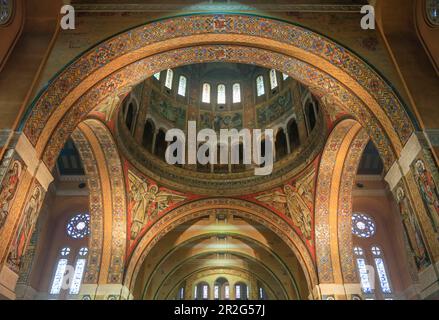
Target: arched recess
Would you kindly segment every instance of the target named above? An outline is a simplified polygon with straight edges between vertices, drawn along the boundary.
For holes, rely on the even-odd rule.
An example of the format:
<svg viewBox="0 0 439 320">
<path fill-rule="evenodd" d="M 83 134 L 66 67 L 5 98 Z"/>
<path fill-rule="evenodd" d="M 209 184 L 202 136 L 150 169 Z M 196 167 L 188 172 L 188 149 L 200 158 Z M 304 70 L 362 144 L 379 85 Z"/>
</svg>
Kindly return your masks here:
<svg viewBox="0 0 439 320">
<path fill-rule="evenodd" d="M 227 223 L 215 224 L 216 217 L 212 214 L 206 218 L 186 222 L 171 230 L 152 248 L 142 264 L 132 294 L 136 297 L 151 299 L 157 297 L 157 288 L 165 279 L 172 280 L 180 270 L 192 265 L 191 261 L 197 256 L 216 253 L 240 255 L 253 258 L 266 274 L 273 279 L 279 279 L 280 286 L 276 287 L 284 290 L 278 295 L 292 299 L 306 299 L 309 295 L 307 284 L 298 262 L 285 243 L 279 239 L 277 235 L 254 221 L 250 222 L 243 219 L 236 219 L 232 215 L 228 215 Z M 221 260 L 213 265 L 217 267 L 221 266 Z"/>
<path fill-rule="evenodd" d="M 317 178 L 315 214 L 315 227 L 317 264 L 320 284 L 334 284 L 338 285 L 355 284 L 359 282 L 353 258 L 351 228 L 352 202 L 352 192 L 357 170 L 364 149 L 370 137 L 357 121 L 350 119 L 346 119 L 338 123 L 330 134 L 321 158 Z"/>
<path fill-rule="evenodd" d="M 89 248 L 90 252 L 85 276 L 83 282 L 89 284 L 121 283 L 126 246 L 126 208 L 125 187 L 121 162 L 117 149 L 110 132 L 101 121 L 93 119 L 87 119 L 79 124 L 73 133 L 72 138 L 79 152 L 83 162 L 90 192 L 90 200 L 91 230 Z"/>
<path fill-rule="evenodd" d="M 298 235 L 288 223 L 274 213 L 264 207 L 255 204 L 247 201 L 228 198 L 208 198 L 194 201 L 181 206 L 169 212 L 157 221 L 146 231 L 129 258 L 125 275 L 124 284 L 132 293 L 138 275 L 143 262 L 149 253 L 158 242 L 171 231 L 179 226 L 183 223 L 214 213 L 218 210 L 227 210 L 234 215 L 262 225 L 278 235 L 291 250 L 297 259 L 303 272 L 307 282 L 308 290 L 312 295 L 313 289 L 317 284 L 317 275 L 314 260 L 303 242 Z"/>
</svg>

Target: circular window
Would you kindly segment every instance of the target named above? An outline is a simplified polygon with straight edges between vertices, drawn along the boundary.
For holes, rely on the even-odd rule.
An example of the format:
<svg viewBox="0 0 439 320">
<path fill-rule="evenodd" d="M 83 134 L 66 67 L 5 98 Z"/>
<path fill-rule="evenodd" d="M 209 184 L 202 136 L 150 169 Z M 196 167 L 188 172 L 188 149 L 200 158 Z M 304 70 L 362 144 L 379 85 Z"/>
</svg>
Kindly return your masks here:
<svg viewBox="0 0 439 320">
<path fill-rule="evenodd" d="M 12 7 L 13 1 L 11 0 L 0 0 L 0 25 L 6 24 L 9 20 L 12 14 Z"/>
<path fill-rule="evenodd" d="M 67 226 L 67 232 L 69 236 L 75 239 L 81 239 L 88 235 L 90 232 L 89 225 L 90 219 L 90 215 L 86 213 L 84 214 L 78 214 L 71 218 L 68 223 Z"/>
<path fill-rule="evenodd" d="M 69 255 L 70 251 L 70 248 L 66 247 L 65 247 L 61 249 L 61 256 L 65 256 Z"/>
<path fill-rule="evenodd" d="M 88 248 L 84 247 L 82 247 L 79 251 L 79 255 L 82 256 L 86 256 L 88 252 Z"/>
<path fill-rule="evenodd" d="M 374 235 L 376 229 L 374 221 L 370 216 L 362 213 L 354 213 L 352 216 L 352 233 L 358 237 L 363 238 L 368 238 Z"/>
<path fill-rule="evenodd" d="M 430 22 L 435 25 L 439 25 L 439 0 L 427 0 L 426 3 L 427 16 Z"/>
</svg>

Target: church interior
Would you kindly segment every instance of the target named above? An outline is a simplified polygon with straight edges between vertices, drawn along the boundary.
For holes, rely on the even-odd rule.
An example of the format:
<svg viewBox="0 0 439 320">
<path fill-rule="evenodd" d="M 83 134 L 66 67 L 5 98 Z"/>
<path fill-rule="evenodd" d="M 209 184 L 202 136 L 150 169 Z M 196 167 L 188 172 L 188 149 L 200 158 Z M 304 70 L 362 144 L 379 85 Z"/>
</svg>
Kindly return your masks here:
<svg viewBox="0 0 439 320">
<path fill-rule="evenodd" d="M 439 294 L 439 0 L 208 0 L 169 0 L 165 2 L 134 0 L 0 0 L 0 300 L 436 300 Z M 263 135 L 252 146 L 265 155 L 270 145 L 273 151 L 272 172 L 264 175 L 254 174 L 263 164 L 245 161 L 249 145 L 240 140 L 205 151 L 217 162 L 169 164 L 169 130 L 178 129 L 187 136 L 191 120 L 199 130 L 207 129 L 218 134 L 224 130 L 273 131 L 273 140 Z M 363 7 L 374 8 L 371 28 L 362 29 Z M 72 28 L 63 28 L 63 5 L 73 10 Z M 226 164 L 219 160 L 225 154 Z"/>
</svg>

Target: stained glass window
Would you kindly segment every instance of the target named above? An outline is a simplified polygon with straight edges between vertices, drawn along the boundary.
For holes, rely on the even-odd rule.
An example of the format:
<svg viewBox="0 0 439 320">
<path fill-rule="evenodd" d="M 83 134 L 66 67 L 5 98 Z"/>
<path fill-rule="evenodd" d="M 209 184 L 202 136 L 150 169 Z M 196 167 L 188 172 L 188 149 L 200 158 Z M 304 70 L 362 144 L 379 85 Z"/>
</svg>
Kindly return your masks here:
<svg viewBox="0 0 439 320">
<path fill-rule="evenodd" d="M 220 104 L 225 104 L 226 102 L 226 88 L 224 84 L 219 84 L 217 88 L 217 103 Z"/>
<path fill-rule="evenodd" d="M 276 70 L 272 69 L 270 71 L 270 84 L 271 90 L 272 90 L 278 87 L 278 83 L 277 79 Z"/>
<path fill-rule="evenodd" d="M 368 238 L 374 235 L 376 229 L 374 220 L 368 215 L 361 213 L 353 213 L 352 218 L 352 233 L 358 237 L 363 238 Z"/>
<path fill-rule="evenodd" d="M 206 284 L 204 285 L 203 286 L 203 299 L 208 299 L 208 292 L 209 288 L 207 284 Z"/>
<path fill-rule="evenodd" d="M 382 255 L 382 252 L 380 248 L 374 245 L 371 249 L 373 256 L 379 279 L 381 290 L 384 294 L 391 294 L 392 292 L 389 280 Z"/>
<path fill-rule="evenodd" d="M 365 294 L 372 294 L 373 292 L 373 288 L 372 283 L 370 279 L 370 276 L 369 271 L 367 267 L 363 249 L 359 247 L 354 247 L 354 253 L 356 257 L 356 262 L 360 278 L 361 285 L 362 289 Z"/>
<path fill-rule="evenodd" d="M 12 14 L 12 9 L 13 1 L 11 0 L 0 0 L 0 25 L 5 24 L 8 22 Z"/>
<path fill-rule="evenodd" d="M 240 103 L 241 101 L 241 90 L 240 85 L 239 83 L 235 83 L 233 86 L 233 103 Z"/>
<path fill-rule="evenodd" d="M 219 287 L 220 286 L 216 285 L 214 287 L 214 299 L 219 299 Z"/>
<path fill-rule="evenodd" d="M 241 287 L 240 285 L 236 285 L 235 288 L 235 298 L 237 299 L 241 299 Z"/>
<path fill-rule="evenodd" d="M 69 292 L 69 294 L 78 294 L 79 292 L 86 264 L 86 259 L 82 258 L 78 259 L 75 266 L 74 275 L 71 284 Z"/>
<path fill-rule="evenodd" d="M 160 74 L 162 73 L 158 72 L 153 75 L 155 79 L 160 80 Z"/>
<path fill-rule="evenodd" d="M 230 289 L 229 285 L 225 285 L 224 290 L 224 298 L 226 299 L 230 299 Z"/>
<path fill-rule="evenodd" d="M 264 79 L 262 75 L 261 75 L 256 78 L 256 83 L 257 95 L 258 97 L 263 95 L 265 94 Z"/>
<path fill-rule="evenodd" d="M 427 16 L 429 21 L 433 24 L 435 25 L 439 25 L 439 0 L 427 0 L 426 3 Z"/>
<path fill-rule="evenodd" d="M 203 84 L 202 98 L 202 102 L 205 103 L 210 103 L 211 95 L 211 88 L 210 84 L 206 83 Z"/>
<path fill-rule="evenodd" d="M 64 278 L 64 275 L 66 271 L 68 261 L 67 257 L 70 253 L 70 248 L 66 247 L 65 247 L 60 250 L 60 255 L 62 258 L 58 260 L 58 261 L 51 287 L 50 294 L 59 294 L 61 290 Z"/>
<path fill-rule="evenodd" d="M 182 96 L 185 96 L 186 94 L 187 78 L 184 76 L 180 76 L 179 81 L 178 94 Z"/>
<path fill-rule="evenodd" d="M 68 223 L 67 226 L 67 234 L 71 237 L 75 239 L 81 239 L 90 234 L 90 230 L 89 226 L 90 222 L 90 216 L 87 212 L 82 214 L 78 214 L 71 218 Z"/>
<path fill-rule="evenodd" d="M 173 71 L 170 69 L 168 69 L 166 74 L 165 85 L 168 89 L 172 89 L 173 77 Z"/>
</svg>

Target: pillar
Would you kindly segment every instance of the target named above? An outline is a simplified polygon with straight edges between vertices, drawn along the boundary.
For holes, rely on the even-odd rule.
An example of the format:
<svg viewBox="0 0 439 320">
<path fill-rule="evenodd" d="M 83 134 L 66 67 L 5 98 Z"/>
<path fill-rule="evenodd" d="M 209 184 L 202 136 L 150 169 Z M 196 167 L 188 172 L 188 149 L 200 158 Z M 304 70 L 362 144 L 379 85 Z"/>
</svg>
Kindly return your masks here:
<svg viewBox="0 0 439 320">
<path fill-rule="evenodd" d="M 427 138 L 424 132 L 416 132 L 410 138 L 401 152 L 399 159 L 395 162 L 387 173 L 385 178 L 397 201 L 400 205 L 404 204 L 413 215 L 419 225 L 422 236 L 427 252 L 431 264 L 427 268 L 418 269 L 418 283 L 408 290 L 412 296 L 417 294 L 422 298 L 427 298 L 439 295 L 439 211 L 438 186 L 439 176 L 436 164 L 430 150 L 432 140 Z M 412 255 L 416 254 L 412 251 Z"/>
</svg>

